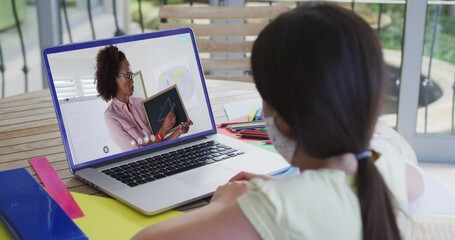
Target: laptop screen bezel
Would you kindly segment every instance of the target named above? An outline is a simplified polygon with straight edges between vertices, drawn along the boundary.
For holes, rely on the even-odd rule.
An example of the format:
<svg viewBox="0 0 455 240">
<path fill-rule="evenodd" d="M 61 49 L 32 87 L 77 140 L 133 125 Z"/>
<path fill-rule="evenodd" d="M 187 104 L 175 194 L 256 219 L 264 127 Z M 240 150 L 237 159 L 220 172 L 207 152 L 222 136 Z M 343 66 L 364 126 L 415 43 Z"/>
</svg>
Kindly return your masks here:
<svg viewBox="0 0 455 240">
<path fill-rule="evenodd" d="M 132 155 L 137 156 L 137 155 L 153 153 L 154 149 L 162 150 L 163 146 L 177 143 L 203 137 L 217 133 L 216 126 L 210 101 L 206 85 L 202 67 L 195 38 L 192 29 L 188 28 L 180 28 L 178 29 L 164 30 L 134 35 L 130 35 L 112 38 L 72 44 L 56 46 L 44 49 L 42 54 L 48 80 L 51 96 L 54 106 L 58 123 L 60 130 L 69 168 L 72 173 L 76 171 L 90 166 L 95 164 L 99 164 L 118 159 L 123 159 L 128 156 Z M 67 134 L 54 83 L 48 59 L 48 55 L 52 54 L 72 51 L 84 49 L 137 41 L 184 34 L 190 34 L 193 48 L 201 81 L 203 91 L 208 109 L 211 125 L 211 129 L 188 136 L 183 136 L 168 142 L 164 142 L 155 144 L 145 147 L 116 154 L 78 164 L 74 164 L 72 151 Z"/>
</svg>

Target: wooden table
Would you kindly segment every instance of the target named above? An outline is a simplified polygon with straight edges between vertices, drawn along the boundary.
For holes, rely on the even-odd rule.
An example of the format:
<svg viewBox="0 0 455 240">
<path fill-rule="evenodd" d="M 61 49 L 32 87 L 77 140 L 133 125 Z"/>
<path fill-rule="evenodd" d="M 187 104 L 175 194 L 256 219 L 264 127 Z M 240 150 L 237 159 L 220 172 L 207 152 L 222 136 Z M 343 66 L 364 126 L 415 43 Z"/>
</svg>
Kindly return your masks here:
<svg viewBox="0 0 455 240">
<path fill-rule="evenodd" d="M 74 177 L 69 171 L 60 133 L 54 109 L 49 90 L 46 89 L 41 91 L 33 92 L 5 98 L 0 100 L 0 171 L 26 167 L 35 177 L 35 174 L 28 163 L 28 159 L 42 156 L 47 157 L 69 190 L 82 193 L 106 196 L 98 190 L 87 185 Z M 217 125 L 227 119 L 223 106 L 226 103 L 260 98 L 254 84 L 250 83 L 213 80 L 208 80 L 207 85 L 211 103 Z"/>
<path fill-rule="evenodd" d="M 25 167 L 35 176 L 35 174 L 28 163 L 28 159 L 41 156 L 47 157 L 69 190 L 71 191 L 95 195 L 106 196 L 105 194 L 91 187 L 75 178 L 68 170 L 67 160 L 62 143 L 62 140 L 57 123 L 54 109 L 50 95 L 49 90 L 39 91 L 0 99 L 0 171 Z M 208 80 L 207 84 L 212 107 L 217 125 L 227 119 L 223 106 L 226 103 L 260 98 L 253 83 L 221 81 L 219 80 Z M 392 129 L 379 122 L 375 133 L 386 134 L 397 139 L 393 142 L 404 148 L 403 151 L 409 151 L 408 155 L 412 159 L 415 155 L 402 137 Z M 185 210 L 201 206 L 208 202 L 202 200 L 182 207 L 180 210 Z M 414 232 L 419 232 L 418 227 Z"/>
</svg>

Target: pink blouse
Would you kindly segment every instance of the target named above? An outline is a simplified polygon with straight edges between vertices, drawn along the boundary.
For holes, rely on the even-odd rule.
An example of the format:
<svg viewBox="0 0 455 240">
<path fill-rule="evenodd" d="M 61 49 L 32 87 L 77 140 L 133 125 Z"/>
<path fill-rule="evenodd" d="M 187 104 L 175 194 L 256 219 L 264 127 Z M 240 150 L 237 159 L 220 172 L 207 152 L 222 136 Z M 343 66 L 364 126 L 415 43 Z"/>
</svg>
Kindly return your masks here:
<svg viewBox="0 0 455 240">
<path fill-rule="evenodd" d="M 129 110 L 126 104 L 115 98 L 111 102 L 111 103 L 105 111 L 105 121 L 110 133 L 112 139 L 123 151 L 135 149 L 147 144 L 150 140 L 151 132 L 142 103 L 143 99 L 131 96 L 129 99 Z"/>
</svg>

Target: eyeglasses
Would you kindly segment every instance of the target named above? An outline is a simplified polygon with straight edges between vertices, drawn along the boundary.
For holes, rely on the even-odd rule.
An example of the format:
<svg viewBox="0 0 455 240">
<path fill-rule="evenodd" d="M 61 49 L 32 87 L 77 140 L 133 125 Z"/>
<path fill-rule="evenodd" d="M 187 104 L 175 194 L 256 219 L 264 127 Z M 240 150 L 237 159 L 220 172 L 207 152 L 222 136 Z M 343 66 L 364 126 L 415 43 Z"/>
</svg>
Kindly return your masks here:
<svg viewBox="0 0 455 240">
<path fill-rule="evenodd" d="M 124 73 L 120 72 L 119 74 L 118 72 L 118 76 L 120 76 L 124 77 L 129 80 L 132 81 L 133 81 L 133 76 L 135 75 L 131 72 L 128 72 Z"/>
</svg>

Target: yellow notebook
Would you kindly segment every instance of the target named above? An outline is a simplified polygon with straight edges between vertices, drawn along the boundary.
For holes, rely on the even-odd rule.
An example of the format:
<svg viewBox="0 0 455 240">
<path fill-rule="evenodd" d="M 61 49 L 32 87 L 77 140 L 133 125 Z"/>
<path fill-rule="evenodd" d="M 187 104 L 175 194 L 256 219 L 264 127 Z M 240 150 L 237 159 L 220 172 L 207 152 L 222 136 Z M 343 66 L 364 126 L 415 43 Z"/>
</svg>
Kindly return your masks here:
<svg viewBox="0 0 455 240">
<path fill-rule="evenodd" d="M 174 211 L 169 211 L 153 216 L 146 216 L 123 204 L 114 199 L 94 196 L 72 192 L 73 197 L 81 208 L 85 216 L 74 220 L 74 221 L 90 239 L 130 239 L 138 232 L 145 227 L 174 217 L 182 214 L 182 212 Z M 0 224 L 0 239 L 11 239 L 4 228 Z"/>
</svg>

